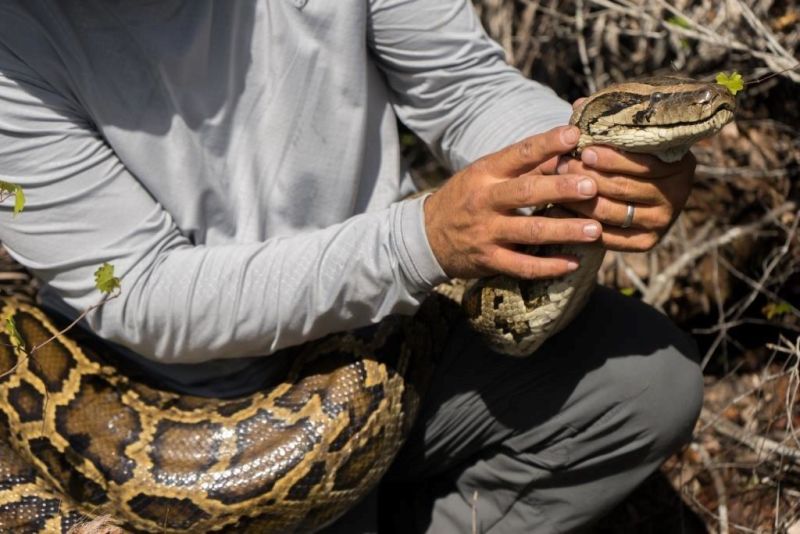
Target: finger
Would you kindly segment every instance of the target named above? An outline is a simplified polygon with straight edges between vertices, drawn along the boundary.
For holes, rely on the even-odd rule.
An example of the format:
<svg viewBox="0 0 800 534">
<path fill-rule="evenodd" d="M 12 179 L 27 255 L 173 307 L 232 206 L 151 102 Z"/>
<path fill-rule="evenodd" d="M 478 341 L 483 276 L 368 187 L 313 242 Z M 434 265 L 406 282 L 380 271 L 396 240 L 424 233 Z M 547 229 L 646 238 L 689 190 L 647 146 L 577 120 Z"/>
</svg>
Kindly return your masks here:
<svg viewBox="0 0 800 534">
<path fill-rule="evenodd" d="M 514 178 L 530 170 L 556 156 L 574 149 L 578 141 L 579 131 L 574 125 L 555 128 L 543 133 L 525 139 L 502 150 L 484 158 L 483 163 L 493 175 L 500 177 Z"/>
<path fill-rule="evenodd" d="M 555 218 L 539 216 L 510 216 L 508 217 L 498 217 L 494 224 L 494 234 L 498 240 L 507 243 L 528 245 L 582 243 L 598 240 L 602 232 L 600 224 L 595 221 L 587 219 L 565 218 Z"/>
<path fill-rule="evenodd" d="M 557 174 L 557 167 L 562 156 L 561 155 L 552 157 L 541 164 L 527 172 L 531 174 L 548 175 Z"/>
<path fill-rule="evenodd" d="M 579 160 L 572 159 L 562 163 L 559 167 L 559 172 L 584 175 L 593 179 L 597 185 L 598 195 L 624 202 L 630 202 L 655 205 L 665 203 L 679 191 L 688 190 L 689 175 L 682 179 L 679 175 L 673 179 L 659 179 L 633 178 L 628 176 L 614 175 L 592 169 Z"/>
<path fill-rule="evenodd" d="M 609 227 L 604 232 L 601 241 L 604 247 L 609 250 L 621 252 L 644 252 L 652 249 L 660 242 L 660 233 L 653 231 L 645 231 L 632 228 L 625 229 L 613 227 Z"/>
<path fill-rule="evenodd" d="M 597 190 L 594 181 L 590 178 L 578 175 L 534 175 L 528 174 L 515 179 L 505 180 L 492 185 L 489 194 L 489 202 L 491 207 L 498 211 L 509 210 L 537 205 L 542 206 L 547 204 L 585 200 L 594 196 Z"/>
<path fill-rule="evenodd" d="M 565 208 L 578 215 L 593 219 L 602 223 L 605 231 L 611 226 L 619 228 L 626 222 L 629 203 L 621 202 L 600 197 L 583 202 L 564 204 Z M 671 224 L 673 216 L 671 209 L 666 205 L 652 206 L 633 203 L 634 211 L 629 227 L 634 229 L 652 231 L 663 231 Z"/>
<path fill-rule="evenodd" d="M 570 256 L 539 257 L 508 249 L 498 247 L 493 255 L 493 260 L 491 268 L 499 273 L 522 279 L 532 279 L 553 278 L 566 275 L 577 269 L 579 265 L 578 259 Z"/>
<path fill-rule="evenodd" d="M 592 146 L 582 151 L 581 160 L 588 166 L 601 171 L 650 178 L 661 178 L 680 173 L 693 174 L 696 161 L 691 153 L 687 153 L 681 161 L 673 163 L 664 162 L 652 155 L 622 152 L 606 146 Z"/>
</svg>

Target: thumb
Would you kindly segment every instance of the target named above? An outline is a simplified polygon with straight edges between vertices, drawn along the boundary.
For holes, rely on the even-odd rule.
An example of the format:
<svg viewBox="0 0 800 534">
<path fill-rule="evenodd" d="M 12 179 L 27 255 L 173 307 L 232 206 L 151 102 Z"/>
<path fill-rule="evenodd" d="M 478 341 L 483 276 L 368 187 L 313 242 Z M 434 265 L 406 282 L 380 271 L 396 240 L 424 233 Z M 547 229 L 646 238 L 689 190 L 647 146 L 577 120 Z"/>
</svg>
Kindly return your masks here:
<svg viewBox="0 0 800 534">
<path fill-rule="evenodd" d="M 561 154 L 568 152 L 576 147 L 579 137 L 579 129 L 574 126 L 561 126 L 537 135 L 532 136 L 488 156 L 486 163 L 489 170 L 497 177 L 515 178 L 521 175 L 550 159 Z"/>
</svg>

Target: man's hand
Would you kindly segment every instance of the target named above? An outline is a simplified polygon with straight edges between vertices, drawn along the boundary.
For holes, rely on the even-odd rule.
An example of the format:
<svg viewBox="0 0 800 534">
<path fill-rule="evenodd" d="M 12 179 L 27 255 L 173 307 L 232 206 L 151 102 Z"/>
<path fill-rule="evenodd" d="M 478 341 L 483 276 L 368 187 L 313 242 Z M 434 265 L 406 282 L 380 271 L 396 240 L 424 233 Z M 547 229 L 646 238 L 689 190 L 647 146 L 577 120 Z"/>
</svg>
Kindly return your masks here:
<svg viewBox="0 0 800 534">
<path fill-rule="evenodd" d="M 556 174 L 558 156 L 574 149 L 578 138 L 578 128 L 567 125 L 532 137 L 479 160 L 454 176 L 438 191 L 428 198 L 424 206 L 426 231 L 433 252 L 446 274 L 452 277 L 474 278 L 499 273 L 527 279 L 561 276 L 577 268 L 577 259 L 569 257 L 534 257 L 517 251 L 518 245 L 560 243 L 584 243 L 594 241 L 602 234 L 601 224 L 588 219 L 543 217 L 520 215 L 517 208 L 586 201 L 596 195 L 597 187 L 593 179 L 581 173 Z"/>
<path fill-rule="evenodd" d="M 586 201 L 564 204 L 572 215 L 583 215 L 603 223 L 602 243 L 609 249 L 623 251 L 645 251 L 654 247 L 669 228 L 686 203 L 692 187 L 696 160 L 690 152 L 680 162 L 666 163 L 651 155 L 620 152 L 607 146 L 593 146 L 583 150 L 580 160 L 563 158 L 558 166 L 558 172 L 568 176 L 579 174 L 593 177 L 599 190 L 596 197 Z M 629 202 L 635 206 L 634 215 L 630 228 L 620 228 L 625 220 Z M 574 104 L 580 107 L 582 99 Z"/>
</svg>

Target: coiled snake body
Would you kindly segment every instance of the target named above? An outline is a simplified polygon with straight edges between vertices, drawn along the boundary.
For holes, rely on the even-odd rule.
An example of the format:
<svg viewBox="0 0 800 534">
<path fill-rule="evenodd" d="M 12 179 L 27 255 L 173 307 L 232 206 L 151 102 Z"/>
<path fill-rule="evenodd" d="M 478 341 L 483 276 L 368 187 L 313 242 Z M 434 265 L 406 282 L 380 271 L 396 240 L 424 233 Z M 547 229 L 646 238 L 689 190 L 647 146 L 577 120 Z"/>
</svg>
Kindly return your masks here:
<svg viewBox="0 0 800 534">
<path fill-rule="evenodd" d="M 436 354 L 440 352 L 454 314 L 450 301 L 432 296 L 413 318 L 391 318 L 371 329 L 327 337 L 292 352 L 292 368 L 285 380 L 248 397 L 235 399 L 204 399 L 165 392 L 121 374 L 100 354 L 62 334 L 28 358 L 14 348 L 7 329 L 0 335 L 0 532 L 65 532 L 88 517 L 109 513 L 131 531 L 182 532 L 229 531 L 242 532 L 310 532 L 334 521 L 375 485 L 393 459 L 414 420 Z M 626 150 L 653 153 L 668 161 L 678 160 L 695 140 L 712 134 L 731 119 L 735 103 L 728 91 L 720 86 L 675 78 L 659 78 L 613 86 L 590 97 L 570 121 L 581 129 L 580 148 L 593 143 L 611 144 Z M 564 251 L 581 257 L 581 268 L 566 280 L 523 282 L 495 276 L 468 285 L 463 308 L 475 329 L 485 334 L 490 345 L 507 354 L 528 355 L 577 313 L 590 292 L 604 251 L 598 246 L 580 246 Z M 28 347 L 35 346 L 58 331 L 38 309 L 15 300 L 5 300 L 0 311 L 0 326 L 12 316 Z M 451 285 L 440 293 L 461 293 Z"/>
</svg>

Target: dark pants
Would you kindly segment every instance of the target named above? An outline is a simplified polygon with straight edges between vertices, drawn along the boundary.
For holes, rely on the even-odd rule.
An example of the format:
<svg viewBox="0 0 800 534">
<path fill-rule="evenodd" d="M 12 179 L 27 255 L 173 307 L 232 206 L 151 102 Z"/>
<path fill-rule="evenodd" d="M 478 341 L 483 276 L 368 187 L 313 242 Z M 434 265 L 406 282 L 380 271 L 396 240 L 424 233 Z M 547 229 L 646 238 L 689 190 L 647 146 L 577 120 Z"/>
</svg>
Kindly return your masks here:
<svg viewBox="0 0 800 534">
<path fill-rule="evenodd" d="M 601 287 L 573 323 L 529 358 L 519 359 L 498 355 L 485 348 L 465 324 L 455 328 L 414 430 L 378 489 L 325 533 L 377 532 L 379 522 L 383 533 L 472 533 L 474 514 L 477 533 L 567 533 L 593 521 L 617 504 L 690 437 L 702 400 L 702 379 L 693 342 L 661 314 L 635 300 Z"/>
</svg>

